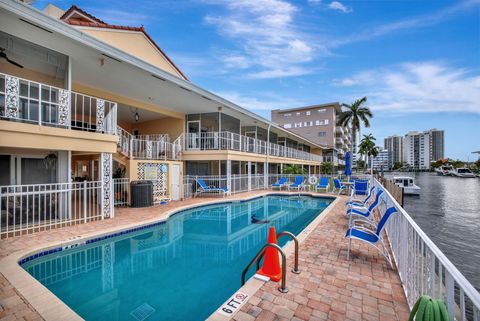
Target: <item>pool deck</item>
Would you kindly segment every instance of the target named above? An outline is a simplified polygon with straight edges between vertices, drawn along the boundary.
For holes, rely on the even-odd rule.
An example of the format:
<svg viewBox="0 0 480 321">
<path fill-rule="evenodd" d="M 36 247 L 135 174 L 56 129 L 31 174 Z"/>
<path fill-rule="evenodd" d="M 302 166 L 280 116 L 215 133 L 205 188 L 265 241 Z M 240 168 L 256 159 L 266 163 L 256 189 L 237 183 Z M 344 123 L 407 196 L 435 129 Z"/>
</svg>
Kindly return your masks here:
<svg viewBox="0 0 480 321">
<path fill-rule="evenodd" d="M 346 260 L 347 243 L 343 238 L 347 223 L 344 215 L 346 198 L 342 196 L 327 212 L 325 217 L 300 245 L 300 268 L 302 272 L 298 275 L 288 272 L 287 277 L 288 293 L 282 294 L 277 290 L 278 284 L 271 282 L 265 283 L 241 308 L 233 318 L 238 321 L 265 320 L 407 320 L 409 311 L 397 271 L 390 269 L 387 262 L 373 248 L 354 242 L 351 261 Z M 70 239 L 74 237 L 89 235 L 103 231 L 122 228 L 154 219 L 165 219 L 172 210 L 189 206 L 234 199 L 241 199 L 271 193 L 271 191 L 260 191 L 239 194 L 221 199 L 215 198 L 197 198 L 143 209 L 121 208 L 116 210 L 116 218 L 83 224 L 6 239 L 0 241 L 0 259 L 6 258 L 15 252 L 33 250 L 45 245 Z M 0 320 L 44 320 L 40 315 L 4 276 L 0 274 Z M 293 257 L 289 256 L 288 263 L 292 268 Z"/>
</svg>

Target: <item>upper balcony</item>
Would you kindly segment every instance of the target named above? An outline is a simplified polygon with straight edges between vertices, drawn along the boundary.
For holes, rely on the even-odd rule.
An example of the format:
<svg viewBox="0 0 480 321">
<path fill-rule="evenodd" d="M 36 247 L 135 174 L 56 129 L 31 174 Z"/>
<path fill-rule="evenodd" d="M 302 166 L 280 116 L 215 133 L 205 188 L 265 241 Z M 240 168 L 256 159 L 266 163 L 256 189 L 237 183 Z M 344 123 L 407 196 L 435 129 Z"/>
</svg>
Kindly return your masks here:
<svg viewBox="0 0 480 321">
<path fill-rule="evenodd" d="M 6 74 L 0 72 L 0 119 L 44 126 L 115 135 L 117 118 L 117 103 L 60 88 Z"/>
<path fill-rule="evenodd" d="M 184 133 L 181 137 L 181 145 L 184 151 L 204 151 L 223 150 L 236 151 L 264 155 L 271 157 L 288 158 L 316 162 L 322 162 L 324 161 L 322 156 L 272 143 L 262 140 L 249 137 L 235 133 L 224 131 L 219 132 L 203 132 L 198 134 L 194 133 Z"/>
</svg>

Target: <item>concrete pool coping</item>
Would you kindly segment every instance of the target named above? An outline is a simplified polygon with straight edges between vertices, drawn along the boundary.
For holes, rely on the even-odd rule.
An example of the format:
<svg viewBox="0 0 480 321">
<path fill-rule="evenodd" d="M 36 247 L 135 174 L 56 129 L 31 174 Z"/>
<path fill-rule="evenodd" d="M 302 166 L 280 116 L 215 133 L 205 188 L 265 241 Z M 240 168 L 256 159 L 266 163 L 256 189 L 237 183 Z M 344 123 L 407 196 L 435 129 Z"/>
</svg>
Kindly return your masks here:
<svg viewBox="0 0 480 321">
<path fill-rule="evenodd" d="M 304 195 L 316 197 L 323 197 L 335 199 L 321 213 L 325 213 L 339 200 L 336 196 L 331 194 L 308 192 L 299 192 L 275 191 L 270 190 L 247 196 L 236 195 L 232 198 L 214 199 L 214 200 L 180 206 L 166 211 L 161 218 L 157 217 L 123 225 L 110 228 L 105 228 L 101 230 L 71 237 L 67 239 L 54 241 L 11 253 L 0 260 L 0 272 L 5 278 L 44 320 L 84 320 L 62 301 L 20 266 L 19 262 L 23 259 L 37 253 L 60 247 L 64 247 L 79 244 L 88 240 L 119 232 L 152 224 L 166 221 L 172 216 L 179 214 L 186 210 L 198 207 L 223 203 L 228 203 L 234 201 L 246 201 L 260 197 L 270 195 Z M 313 228 L 311 227 L 314 222 L 321 223 L 316 220 L 325 215 L 319 215 L 316 219 L 309 224 L 299 235 L 299 241 L 304 239 L 310 233 Z M 290 243 L 285 247 L 286 251 L 285 253 L 288 257 L 293 251 L 292 244 Z M 306 230 L 308 233 L 303 237 L 301 237 Z M 255 280 L 261 282 L 260 286 L 265 282 Z M 287 247 L 292 249 L 287 251 Z"/>
</svg>

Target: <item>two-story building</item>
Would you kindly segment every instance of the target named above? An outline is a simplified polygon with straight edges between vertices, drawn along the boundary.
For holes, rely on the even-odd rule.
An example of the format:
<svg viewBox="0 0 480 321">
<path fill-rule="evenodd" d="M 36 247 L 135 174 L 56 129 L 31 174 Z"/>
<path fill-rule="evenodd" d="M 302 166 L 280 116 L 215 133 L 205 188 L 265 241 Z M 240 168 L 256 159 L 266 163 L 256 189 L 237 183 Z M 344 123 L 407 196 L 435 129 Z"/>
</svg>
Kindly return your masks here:
<svg viewBox="0 0 480 321">
<path fill-rule="evenodd" d="M 109 24 L 75 6 L 64 11 L 50 4 L 42 11 L 17 1 L 0 0 L 0 136 L 0 187 L 1 229 L 10 231 L 45 227 L 53 220 L 65 220 L 68 224 L 114 216 L 114 205 L 128 203 L 128 184 L 133 181 L 152 180 L 154 199 L 157 203 L 165 198 L 176 200 L 192 194 L 196 187 L 184 178 L 198 175 L 216 177 L 231 190 L 248 190 L 252 188 L 252 177 L 257 177 L 255 184 L 267 186 L 271 183 L 270 174 L 280 173 L 284 164 L 298 164 L 310 173 L 319 173 L 323 146 L 290 131 L 192 83 L 148 34 L 143 27 L 118 26 Z"/>
</svg>

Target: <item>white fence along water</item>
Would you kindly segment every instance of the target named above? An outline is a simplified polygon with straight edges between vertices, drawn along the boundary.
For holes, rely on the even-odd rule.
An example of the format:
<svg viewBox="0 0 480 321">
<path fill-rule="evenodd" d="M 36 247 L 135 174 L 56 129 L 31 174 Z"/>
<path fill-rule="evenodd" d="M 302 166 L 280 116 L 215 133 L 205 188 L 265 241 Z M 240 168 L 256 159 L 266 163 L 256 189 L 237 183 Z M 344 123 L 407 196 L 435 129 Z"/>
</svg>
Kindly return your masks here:
<svg viewBox="0 0 480 321">
<path fill-rule="evenodd" d="M 2 238 L 12 236 L 39 231 L 47 229 L 80 223 L 85 223 L 93 220 L 102 219 L 101 194 L 101 182 L 97 181 L 90 182 L 86 182 L 43 184 L 0 186 L 0 234 Z"/>
<path fill-rule="evenodd" d="M 446 304 L 449 314 L 450 320 L 467 320 L 480 321 L 480 294 L 444 254 L 415 222 L 385 188 L 387 206 L 395 206 L 399 212 L 390 218 L 386 226 L 386 230 L 395 263 L 396 263 L 408 303 L 412 307 L 418 298 L 425 294 L 437 299 L 442 299 Z M 375 185 L 380 186 L 379 182 L 375 180 Z"/>
</svg>

